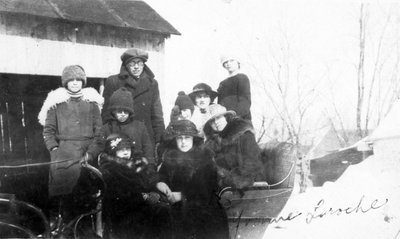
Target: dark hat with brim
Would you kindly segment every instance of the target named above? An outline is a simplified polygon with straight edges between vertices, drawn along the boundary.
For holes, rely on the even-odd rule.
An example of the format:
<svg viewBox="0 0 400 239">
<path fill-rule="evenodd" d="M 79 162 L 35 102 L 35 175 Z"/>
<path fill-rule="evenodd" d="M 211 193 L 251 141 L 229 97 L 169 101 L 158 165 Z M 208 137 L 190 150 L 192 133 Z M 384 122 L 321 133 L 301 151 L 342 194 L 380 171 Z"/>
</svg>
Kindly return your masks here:
<svg viewBox="0 0 400 239">
<path fill-rule="evenodd" d="M 191 136 L 195 138 L 202 139 L 204 138 L 200 136 L 195 124 L 192 121 L 188 120 L 177 120 L 179 121 L 171 122 L 171 123 L 168 128 L 171 138 L 175 138 L 178 136 L 186 135 L 187 136 Z"/>
<path fill-rule="evenodd" d="M 195 104 L 195 99 L 196 95 L 197 95 L 201 93 L 205 93 L 210 96 L 211 102 L 215 101 L 214 100 L 218 95 L 218 93 L 212 90 L 212 88 L 208 85 L 204 83 L 200 83 L 196 85 L 193 88 L 192 92 L 188 94 L 189 96 Z"/>
</svg>

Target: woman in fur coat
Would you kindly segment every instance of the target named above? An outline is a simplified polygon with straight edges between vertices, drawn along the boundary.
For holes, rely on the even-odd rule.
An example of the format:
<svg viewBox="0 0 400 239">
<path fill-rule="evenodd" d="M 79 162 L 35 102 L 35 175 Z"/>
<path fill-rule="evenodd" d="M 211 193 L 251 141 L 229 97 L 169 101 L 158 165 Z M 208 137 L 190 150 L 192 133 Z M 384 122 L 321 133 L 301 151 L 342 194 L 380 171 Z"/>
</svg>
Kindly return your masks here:
<svg viewBox="0 0 400 239">
<path fill-rule="evenodd" d="M 234 111 L 227 111 L 225 107 L 217 104 L 212 109 L 212 116 L 207 122 L 204 127 L 204 131 L 206 138 L 206 145 L 212 149 L 215 153 L 215 160 L 218 167 L 218 174 L 220 179 L 219 183 L 221 187 L 225 187 L 230 186 L 239 189 L 250 186 L 256 181 L 264 179 L 263 175 L 262 164 L 260 158 L 260 149 L 255 139 L 254 130 L 250 122 L 241 118 L 237 117 Z"/>
<path fill-rule="evenodd" d="M 175 227 L 176 238 L 197 238 L 218 239 L 229 238 L 229 234 L 227 218 L 224 210 L 220 204 L 217 197 L 218 184 L 217 179 L 217 169 L 213 159 L 213 152 L 207 149 L 202 146 L 203 139 L 199 137 L 195 124 L 188 120 L 180 120 L 171 124 L 171 132 L 173 136 L 174 144 L 164 153 L 163 162 L 159 171 L 160 181 L 164 182 L 170 187 L 161 190 L 169 199 L 173 203 L 172 208 Z"/>
<path fill-rule="evenodd" d="M 50 150 L 51 162 L 62 161 L 62 162 L 51 164 L 50 168 L 49 185 L 49 194 L 50 198 L 55 197 L 61 198 L 61 206 L 66 207 L 71 206 L 70 197 L 73 189 L 77 183 L 81 170 L 80 162 L 83 160 L 89 160 L 97 157 L 102 148 L 101 131 L 102 123 L 100 113 L 100 109 L 103 103 L 103 98 L 94 88 L 83 88 L 86 84 L 86 76 L 82 67 L 77 65 L 66 66 L 61 77 L 62 87 L 50 92 L 47 97 L 38 116 L 39 122 L 44 126 L 43 131 L 44 141 L 49 152 Z M 65 209 L 63 213 L 67 213 L 70 210 Z M 63 218 L 69 218 L 65 214 Z"/>
</svg>

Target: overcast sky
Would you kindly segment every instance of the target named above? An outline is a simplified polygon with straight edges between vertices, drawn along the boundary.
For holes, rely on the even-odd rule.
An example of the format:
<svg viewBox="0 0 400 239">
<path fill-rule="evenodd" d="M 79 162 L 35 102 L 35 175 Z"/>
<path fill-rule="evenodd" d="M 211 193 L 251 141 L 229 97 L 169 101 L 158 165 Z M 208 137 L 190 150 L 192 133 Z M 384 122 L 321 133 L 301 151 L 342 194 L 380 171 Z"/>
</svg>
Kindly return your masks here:
<svg viewBox="0 0 400 239">
<path fill-rule="evenodd" d="M 359 25 L 360 1 L 278 1 L 256 0 L 146 0 L 150 5 L 183 34 L 179 36 L 174 36 L 166 40 L 166 93 L 164 97 L 166 115 L 168 114 L 179 90 L 185 90 L 188 94 L 196 83 L 206 82 L 216 89 L 219 83 L 226 77 L 226 73 L 221 66 L 219 60 L 220 55 L 229 52 L 233 52 L 240 57 L 242 64 L 242 71 L 250 76 L 253 102 L 252 110 L 256 127 L 260 125 L 262 114 L 272 118 L 276 116 L 262 86 L 266 85 L 274 95 L 274 73 L 277 63 L 290 65 L 289 90 L 294 96 L 288 98 L 296 103 L 295 91 L 300 87 L 304 93 L 311 92 L 309 98 L 314 101 L 309 108 L 307 118 L 308 124 L 318 128 L 327 124 L 325 111 L 330 115 L 336 117 L 332 106 L 334 102 L 347 128 L 354 128 L 357 90 L 357 67 L 359 56 Z M 368 15 L 367 23 L 365 75 L 369 79 L 372 75 L 373 64 L 377 58 L 380 35 L 384 35 L 379 62 L 383 62 L 380 71 L 381 85 L 393 78 L 394 65 L 393 59 L 398 58 L 398 4 L 379 1 L 370 1 L 365 8 Z M 294 80 L 299 79 L 300 86 Z M 310 131 L 315 129 L 307 126 Z"/>
</svg>

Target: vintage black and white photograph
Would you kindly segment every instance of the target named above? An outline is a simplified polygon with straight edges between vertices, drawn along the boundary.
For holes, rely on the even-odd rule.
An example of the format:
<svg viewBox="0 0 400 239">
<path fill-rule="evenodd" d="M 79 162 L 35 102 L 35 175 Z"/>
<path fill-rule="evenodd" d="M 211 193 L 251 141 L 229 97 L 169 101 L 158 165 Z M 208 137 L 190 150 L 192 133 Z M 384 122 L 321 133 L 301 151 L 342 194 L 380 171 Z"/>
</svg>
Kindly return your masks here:
<svg viewBox="0 0 400 239">
<path fill-rule="evenodd" d="M 400 2 L 386 0 L 37 0 L 0 0 L 0 238 L 93 239 L 331 239 L 336 238 L 400 239 Z"/>
</svg>

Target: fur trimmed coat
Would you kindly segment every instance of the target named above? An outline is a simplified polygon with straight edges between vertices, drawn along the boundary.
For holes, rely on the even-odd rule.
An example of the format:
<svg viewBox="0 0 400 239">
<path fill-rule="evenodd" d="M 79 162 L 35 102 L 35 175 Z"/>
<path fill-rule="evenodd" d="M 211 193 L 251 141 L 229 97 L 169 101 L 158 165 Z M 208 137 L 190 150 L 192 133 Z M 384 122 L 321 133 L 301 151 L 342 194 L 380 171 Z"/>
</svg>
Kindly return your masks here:
<svg viewBox="0 0 400 239">
<path fill-rule="evenodd" d="M 134 119 L 144 122 L 153 145 L 160 142 L 161 137 L 165 129 L 162 107 L 160 96 L 158 83 L 154 78 L 153 72 L 145 65 L 142 73 L 138 81 L 137 81 L 129 74 L 124 65 L 121 65 L 120 72 L 119 74 L 111 76 L 106 80 L 103 95 L 105 99 L 104 110 L 102 114 L 103 120 L 105 123 L 108 119 L 111 113 L 107 110 L 112 93 L 121 87 L 126 87 L 132 94 L 134 102 Z"/>
<path fill-rule="evenodd" d="M 106 186 L 103 205 L 103 215 L 105 226 L 104 238 L 169 238 L 170 232 L 170 212 L 169 207 L 162 206 L 161 204 L 151 205 L 144 200 L 142 193 L 150 192 L 155 190 L 155 186 L 158 181 L 158 177 L 155 171 L 144 168 L 141 172 L 136 172 L 136 167 L 130 168 L 123 164 L 117 163 L 113 157 L 103 153 L 100 158 L 99 168 L 103 175 Z"/>
<path fill-rule="evenodd" d="M 219 84 L 219 88 L 217 89 L 218 93 L 218 104 L 225 106 L 228 110 L 232 110 L 236 112 L 238 116 L 242 117 L 243 119 L 250 120 L 252 119 L 250 109 L 251 103 L 251 99 L 250 82 L 247 76 L 242 73 L 240 73 L 233 76 L 228 77 Z"/>
<path fill-rule="evenodd" d="M 86 88 L 82 89 L 82 96 L 77 98 L 72 98 L 65 88 L 59 88 L 49 93 L 43 105 L 38 117 L 40 123 L 44 126 L 43 130 L 43 134 L 45 145 L 50 152 L 51 162 L 69 160 L 67 161 L 50 165 L 49 188 L 49 196 L 66 195 L 71 193 L 78 180 L 81 169 L 79 162 L 86 153 L 93 158 L 97 157 L 102 149 L 101 129 L 102 123 L 100 113 L 100 109 L 103 103 L 103 99 L 99 93 L 93 88 Z M 55 146 L 59 149 L 52 150 Z"/>
<path fill-rule="evenodd" d="M 217 196 L 218 188 L 217 169 L 213 159 L 213 151 L 202 147 L 195 146 L 189 152 L 182 152 L 176 149 L 169 149 L 164 155 L 164 160 L 159 171 L 160 181 L 165 182 L 173 192 L 181 192 L 183 200 L 173 205 L 173 210 L 176 238 L 189 238 L 220 239 L 229 238 L 228 222 L 226 214 L 219 202 Z"/>
<path fill-rule="evenodd" d="M 218 172 L 220 179 L 219 183 L 221 187 L 225 187 L 229 186 L 241 189 L 245 187 L 250 186 L 256 181 L 260 180 L 264 180 L 262 165 L 260 158 L 260 149 L 255 139 L 254 130 L 250 122 L 237 117 L 231 118 L 227 117 L 227 124 L 223 131 L 219 132 L 214 132 L 209 123 L 205 125 L 204 130 L 206 137 L 206 145 L 215 152 L 215 160 L 218 167 Z"/>
</svg>

